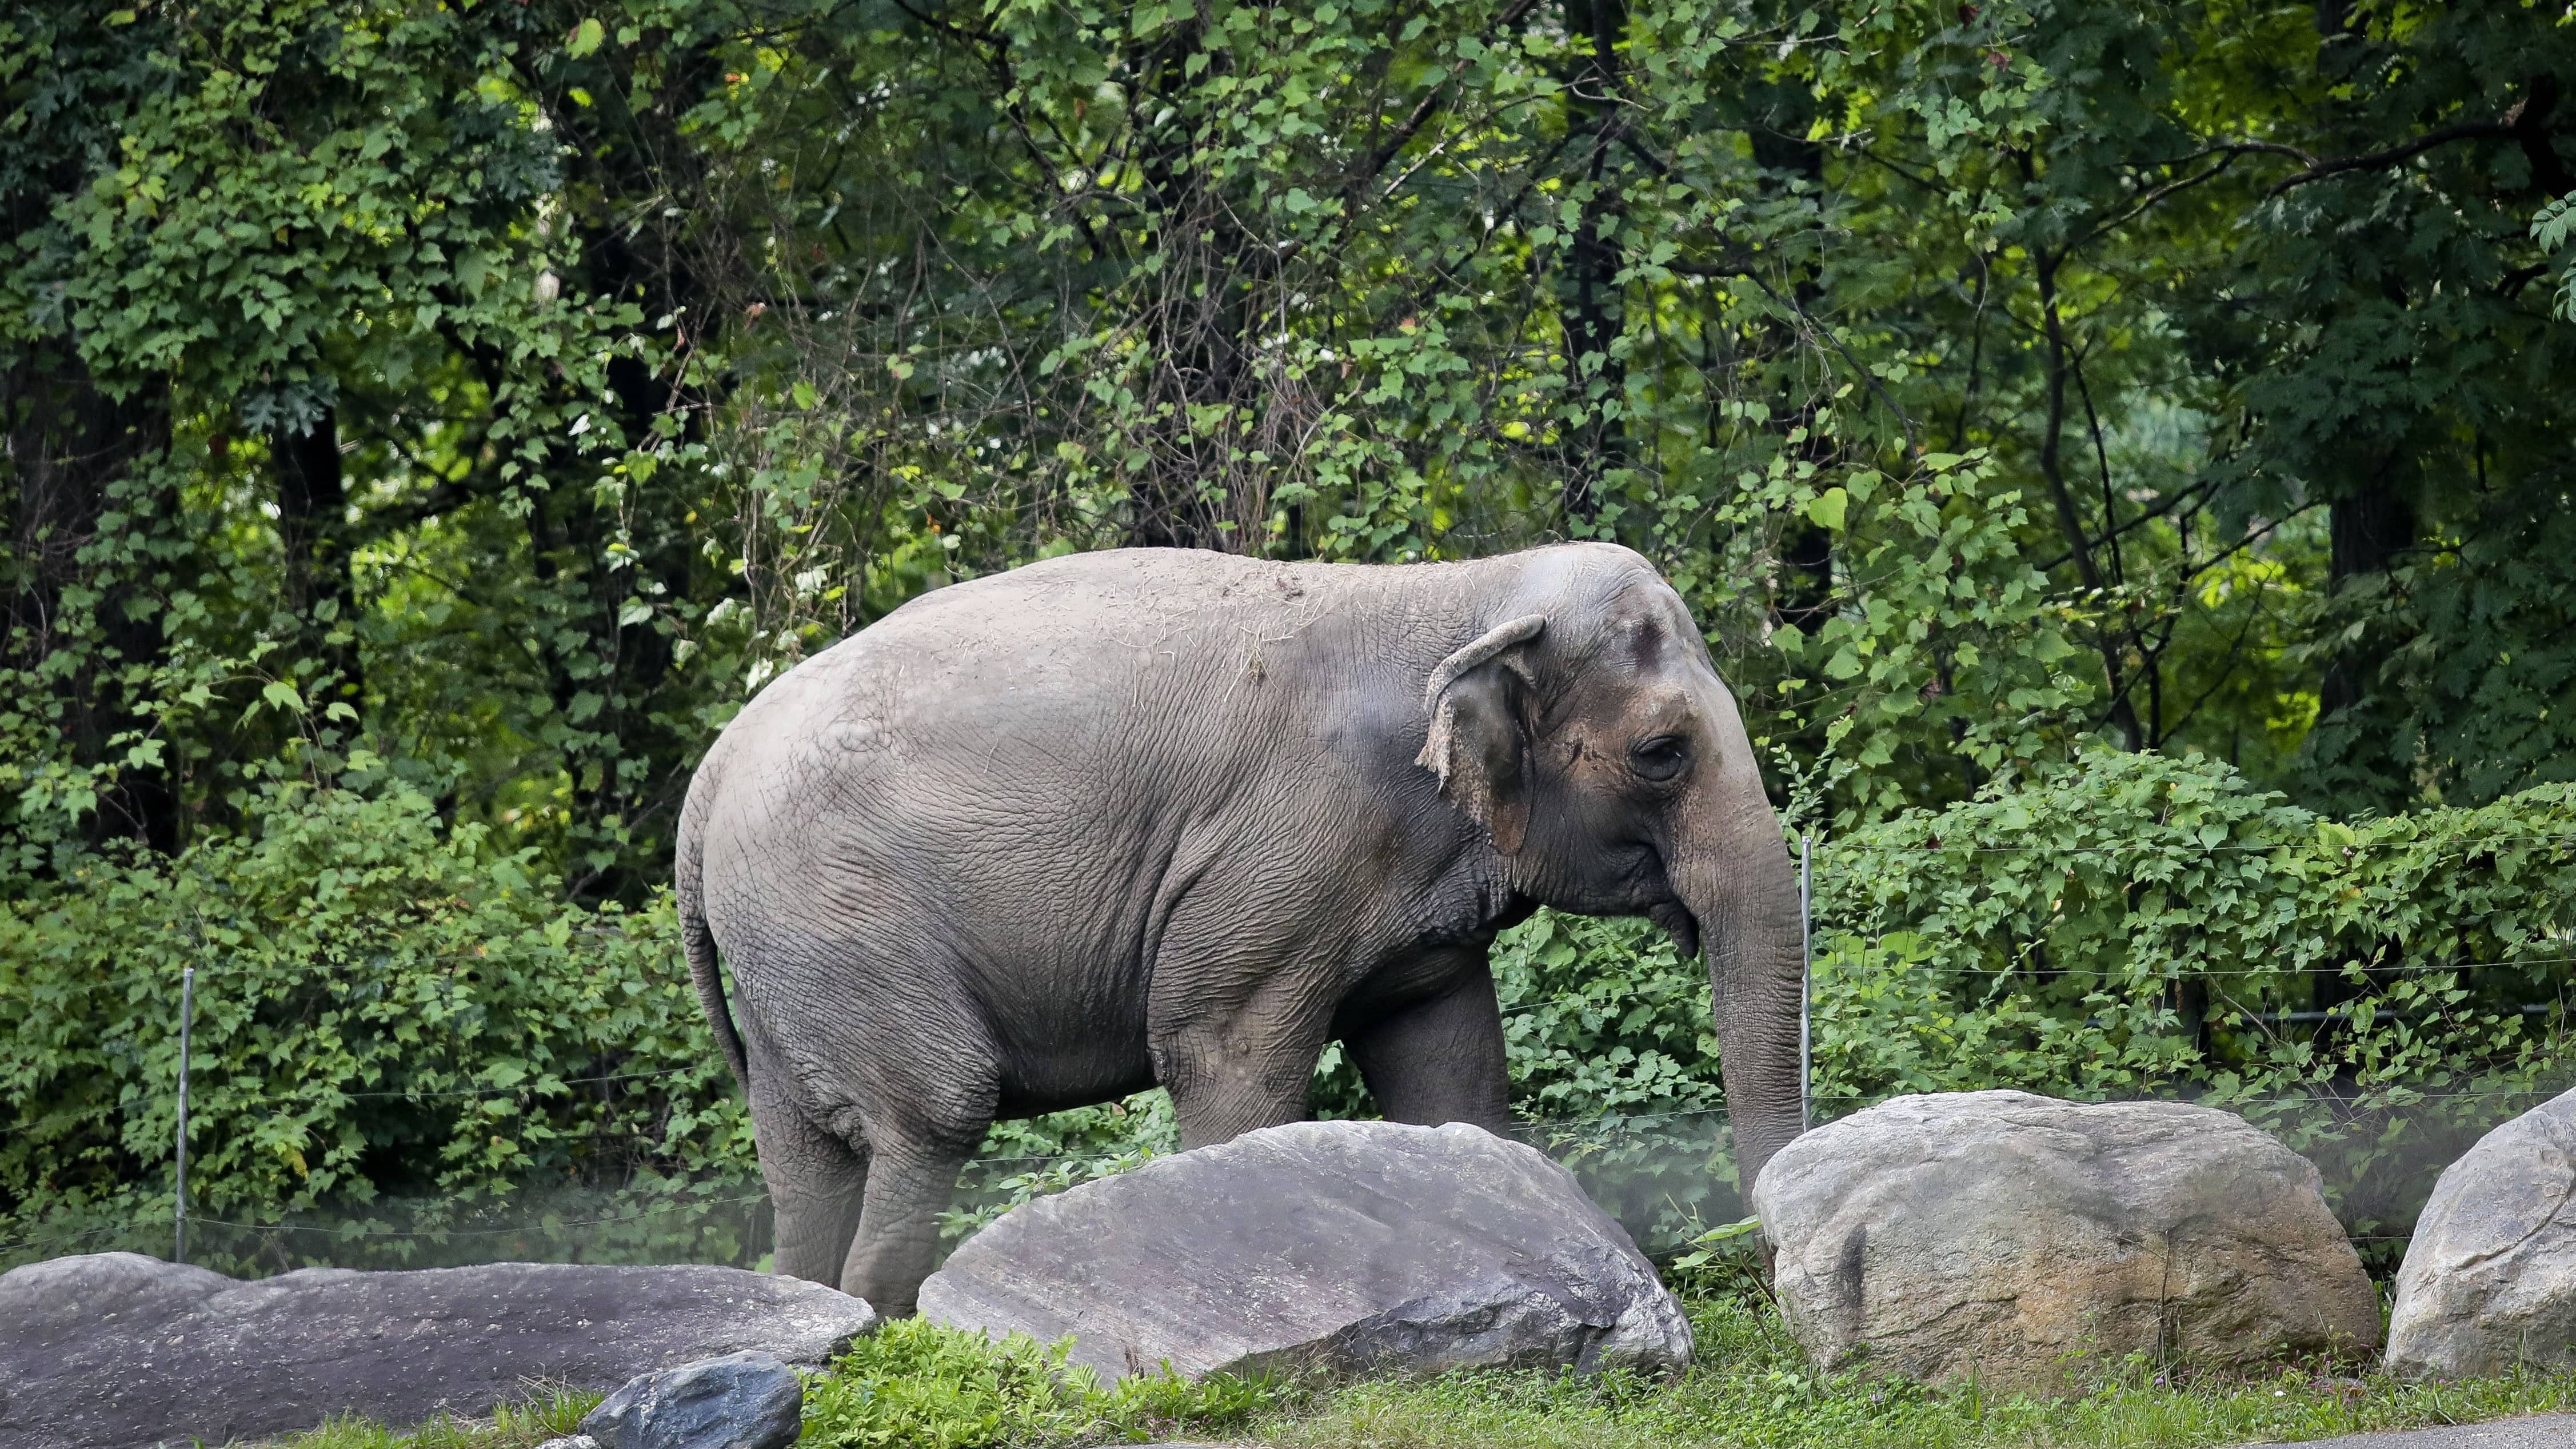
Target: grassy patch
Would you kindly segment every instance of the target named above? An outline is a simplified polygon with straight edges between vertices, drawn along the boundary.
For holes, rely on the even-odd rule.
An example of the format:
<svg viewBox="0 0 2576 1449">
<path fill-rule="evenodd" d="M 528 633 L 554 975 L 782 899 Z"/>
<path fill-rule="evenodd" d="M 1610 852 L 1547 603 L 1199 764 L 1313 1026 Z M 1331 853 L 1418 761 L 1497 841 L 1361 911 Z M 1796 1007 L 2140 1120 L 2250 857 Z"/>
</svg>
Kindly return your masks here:
<svg viewBox="0 0 2576 1449">
<path fill-rule="evenodd" d="M 1140 1441 L 1183 1434 L 1218 1435 L 1245 1425 L 1277 1396 L 1267 1385 L 1220 1378 L 1196 1385 L 1171 1377 L 1131 1377 L 1104 1388 L 1088 1370 L 1065 1364 L 1069 1343 L 1048 1347 L 1018 1334 L 999 1342 L 914 1319 L 895 1322 L 855 1344 L 807 1393 L 804 1445 L 844 1449 L 981 1449 L 985 1446 L 1077 1445 Z"/>
<path fill-rule="evenodd" d="M 547 1440 L 576 1432 L 579 1422 L 604 1396 L 596 1393 L 560 1393 L 530 1404 L 501 1407 L 492 1419 L 483 1421 L 438 1419 L 404 1433 L 359 1419 L 335 1420 L 318 1429 L 275 1442 L 275 1449 L 531 1449 Z"/>
<path fill-rule="evenodd" d="M 1416 1381 L 1376 1381 L 1318 1392 L 1235 1380 L 1128 1379 L 1107 1387 L 1065 1361 L 1065 1350 L 1018 1337 L 999 1343 L 911 1319 L 861 1341 L 808 1389 L 804 1445 L 847 1449 L 1017 1449 L 1201 1437 L 1301 1449 L 1963 1449 L 2180 1449 L 2295 1440 L 2576 1409 L 2576 1377 L 2533 1374 L 2434 1385 L 2293 1366 L 2257 1376 L 2163 1372 L 2142 1360 L 2117 1366 L 2087 1396 L 2053 1403 L 1812 1374 L 1771 1306 L 1756 1294 L 1727 1294 L 1692 1303 L 1701 1365 L 1676 1382 L 1654 1383 L 1616 1374 L 1589 1379 L 1532 1373 L 1463 1373 Z M 526 1449 L 574 1427 L 596 1398 L 581 1395 L 506 1414 L 491 1424 L 431 1424 L 407 1439 L 373 1425 L 343 1422 L 284 1442 L 286 1449 Z"/>
<path fill-rule="evenodd" d="M 1287 1449 L 1719 1449 L 2175 1449 L 2318 1438 L 2361 1431 L 2467 1422 L 2576 1407 L 2576 1377 L 2530 1375 L 2438 1385 L 2292 1369 L 2259 1376 L 2167 1375 L 2142 1361 L 2122 1365 L 2086 1397 L 2050 1403 L 1813 1374 L 1769 1303 L 1755 1296 L 1726 1296 L 1692 1303 L 1700 1366 L 1675 1383 L 1655 1384 L 1615 1375 L 1592 1379 L 1532 1374 L 1459 1374 L 1428 1381 L 1364 1383 L 1270 1412 L 1251 1426 L 1251 1438 Z"/>
</svg>

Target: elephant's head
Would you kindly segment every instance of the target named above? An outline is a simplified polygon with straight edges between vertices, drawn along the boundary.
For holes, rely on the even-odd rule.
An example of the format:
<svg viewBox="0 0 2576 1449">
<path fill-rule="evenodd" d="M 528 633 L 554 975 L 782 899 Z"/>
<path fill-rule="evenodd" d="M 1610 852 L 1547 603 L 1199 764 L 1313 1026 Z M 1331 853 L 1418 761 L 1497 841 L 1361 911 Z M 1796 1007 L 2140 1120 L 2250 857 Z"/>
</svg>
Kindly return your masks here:
<svg viewBox="0 0 2576 1449">
<path fill-rule="evenodd" d="M 1428 682 L 1429 735 L 1420 762 L 1438 774 L 1444 795 L 1487 830 L 1515 888 L 1530 899 L 1580 914 L 1643 914 L 1665 927 L 1687 953 L 1706 951 L 1728 1100 L 1746 1191 L 1763 1164 L 1802 1129 L 1799 1030 L 1803 967 L 1802 918 L 1795 874 L 1738 709 L 1681 600 L 1640 557 L 1620 549 L 1548 550 L 1578 559 L 1573 570 L 1548 570 L 1494 627 L 1444 660 Z"/>
</svg>

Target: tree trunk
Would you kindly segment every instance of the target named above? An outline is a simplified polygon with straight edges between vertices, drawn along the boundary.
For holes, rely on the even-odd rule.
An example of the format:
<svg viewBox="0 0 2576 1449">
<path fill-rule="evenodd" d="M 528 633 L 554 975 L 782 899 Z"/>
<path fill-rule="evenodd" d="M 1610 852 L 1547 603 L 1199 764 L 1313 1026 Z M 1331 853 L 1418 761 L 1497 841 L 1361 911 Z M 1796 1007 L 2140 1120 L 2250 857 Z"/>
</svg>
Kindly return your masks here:
<svg viewBox="0 0 2576 1449">
<path fill-rule="evenodd" d="M 689 595 L 695 549 L 677 500 L 683 477 L 667 470 L 622 508 L 590 487 L 607 460 L 604 429 L 582 442 L 557 437 L 543 465 L 549 486 L 536 495 L 526 517 L 531 567 L 544 594 L 542 652 L 573 804 L 566 888 L 576 899 L 640 902 L 665 873 L 693 755 L 685 708 L 673 697 L 675 649 L 656 617 L 630 617 L 630 599 L 654 608 Z M 729 63 L 712 40 L 677 55 L 655 88 L 655 103 L 608 125 L 616 113 L 570 99 L 561 74 L 525 72 L 530 87 L 554 98 L 547 108 L 565 130 L 574 190 L 593 198 L 571 218 L 581 255 L 565 293 L 633 299 L 647 317 L 674 316 L 701 330 L 714 327 L 718 296 L 708 280 L 734 265 L 723 228 L 699 226 L 710 192 L 702 148 L 683 143 L 678 119 L 722 88 Z M 665 412 L 678 415 L 683 441 L 696 436 L 711 396 L 681 389 L 636 356 L 619 355 L 607 363 L 611 412 L 625 447 L 646 447 Z M 483 356 L 487 379 L 510 364 Z M 567 409 L 576 402 L 559 391 L 551 402 Z"/>
<path fill-rule="evenodd" d="M 1246 551 L 1266 510 L 1266 488 L 1234 461 L 1238 411 L 1265 409 L 1261 381 L 1249 362 L 1258 296 L 1278 270 L 1278 256 L 1239 226 L 1236 209 L 1212 190 L 1192 135 L 1178 128 L 1147 137 L 1142 172 L 1154 215 L 1149 250 L 1161 263 L 1140 303 L 1154 371 L 1147 383 L 1146 462 L 1130 477 L 1128 545 Z M 1147 115 L 1180 108 L 1193 84 L 1186 66 L 1203 39 L 1197 20 L 1174 26 L 1141 60 L 1136 70 L 1149 81 Z M 1222 51 L 1209 54 L 1209 64 L 1222 69 L 1227 59 Z"/>
<path fill-rule="evenodd" d="M 357 705 L 363 684 L 356 628 L 358 623 L 347 496 L 344 485 L 335 409 L 327 408 L 304 430 L 281 426 L 270 438 L 278 513 L 277 525 L 284 556 L 285 605 L 297 622 L 299 657 L 313 662 L 318 670 L 306 692 L 315 708 L 337 699 Z"/>
<path fill-rule="evenodd" d="M 1621 85 L 1619 51 L 1626 25 L 1625 0 L 1565 0 L 1564 17 L 1568 33 L 1591 38 L 1592 53 L 1582 60 L 1568 92 L 1568 128 L 1591 135 L 1584 175 L 1594 192 L 1591 204 L 1566 246 L 1560 290 L 1568 391 L 1582 415 L 1563 435 L 1563 500 L 1568 519 L 1590 524 L 1600 514 L 1602 476 L 1629 465 L 1631 449 L 1619 410 L 1625 395 L 1624 363 L 1613 350 L 1624 329 L 1624 299 L 1617 279 L 1625 259 L 1617 230 L 1623 211 L 1610 161 L 1620 120 L 1616 99 Z"/>
<path fill-rule="evenodd" d="M 2385 459 L 2358 484 L 2330 503 L 2330 589 L 2339 593 L 2349 581 L 2387 574 L 2404 550 L 2413 545 L 2418 524 L 2415 507 L 2394 478 L 2398 467 L 2393 457 Z M 2366 638 L 2340 649 L 2326 669 L 2320 688 L 2320 719 L 2332 718 L 2360 701 L 2373 683 L 2381 653 Z"/>
<path fill-rule="evenodd" d="M 1789 176 L 1821 193 L 1826 173 L 1823 144 L 1806 138 L 1815 111 L 1812 97 L 1795 87 L 1773 87 L 1758 95 L 1758 118 L 1748 134 L 1753 160 L 1764 173 L 1764 192 L 1775 198 L 1794 194 L 1792 184 L 1773 180 L 1774 176 Z M 1814 636 L 1831 616 L 1835 588 L 1833 543 L 1830 531 L 1794 511 L 1785 518 L 1779 560 L 1786 576 L 1776 594 L 1775 616 L 1779 623 Z M 1805 428 L 1807 437 L 1795 447 L 1795 455 L 1823 469 L 1833 464 L 1837 448 L 1815 425 L 1814 406 L 1786 395 L 1773 410 L 1779 429 Z M 1812 270 L 1803 270 L 1789 282 L 1800 307 L 1812 309 L 1824 299 Z M 1776 345 L 1785 350 L 1797 346 L 1796 333 L 1780 328 Z"/>
<path fill-rule="evenodd" d="M 74 765 L 114 767 L 91 822 L 92 839 L 127 838 L 173 854 L 184 841 L 174 764 L 134 750 L 155 722 L 130 677 L 161 662 L 169 647 L 158 613 L 168 574 L 182 570 L 186 551 L 178 545 L 176 480 L 152 469 L 169 445 L 167 390 L 156 383 L 119 400 L 102 393 L 68 349 L 48 357 L 30 348 L 0 381 L 0 424 L 6 427 L 12 554 L 4 662 L 19 671 L 70 666 L 62 692 L 61 736 Z M 111 532 L 101 522 L 112 511 L 122 520 Z M 81 589 L 93 592 L 95 601 L 74 606 Z"/>
</svg>

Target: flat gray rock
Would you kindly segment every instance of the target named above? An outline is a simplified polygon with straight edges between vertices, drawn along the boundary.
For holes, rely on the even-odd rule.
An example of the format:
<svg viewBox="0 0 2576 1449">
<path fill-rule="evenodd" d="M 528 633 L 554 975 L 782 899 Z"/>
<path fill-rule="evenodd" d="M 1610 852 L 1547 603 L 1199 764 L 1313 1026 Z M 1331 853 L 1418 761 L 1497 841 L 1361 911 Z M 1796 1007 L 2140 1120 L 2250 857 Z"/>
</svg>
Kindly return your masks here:
<svg viewBox="0 0 2576 1449">
<path fill-rule="evenodd" d="M 2217 1364 L 2249 1364 L 2287 1353 L 2376 1347 L 2381 1330 L 2375 1293 L 2307 1161 L 2233 1114 L 2179 1103 L 2072 1104 L 2009 1090 L 1899 1098 L 1805 1134 L 1770 1161 L 1751 1200 L 1777 1256 L 1775 1285 L 1790 1331 L 1823 1368 L 1861 1367 L 1929 1382 L 1977 1381 L 2001 1389 L 2051 1393 L 2132 1352 L 2175 1353 Z"/>
<path fill-rule="evenodd" d="M 966 1242 L 922 1288 L 924 1317 L 997 1335 L 1023 1331 L 1045 1342 L 1074 1335 L 1073 1360 L 1111 1378 L 1170 1367 L 1181 1374 L 1429 1372 L 1472 1366 L 1674 1371 L 1690 1363 L 1691 1333 L 1677 1303 L 1621 1228 L 1585 1196 L 1568 1173 L 1538 1150 L 1460 1123 L 1436 1128 L 1372 1122 L 1306 1122 L 1257 1131 L 1017 1207 Z"/>
<path fill-rule="evenodd" d="M 400 1427 L 443 1413 L 478 1416 L 528 1393 L 532 1384 L 609 1391 L 647 1372 L 746 1349 L 817 1367 L 878 1322 L 868 1304 L 822 1286 L 729 1268 L 509 1264 L 404 1272 L 313 1269 L 247 1282 L 134 1254 L 112 1253 L 49 1260 L 0 1274 L 0 1444 L 13 1449 L 133 1449 L 195 1437 L 216 1444 L 309 1429 L 332 1415 L 355 1414 Z"/>
<path fill-rule="evenodd" d="M 2522 1364 L 2555 1371 L 2576 1368 L 2576 1093 L 2570 1091 L 2496 1128 L 2444 1172 L 2419 1218 L 2397 1281 L 2388 1352 L 2389 1367 L 2397 1372 L 2451 1377 L 2496 1375 Z"/>
</svg>

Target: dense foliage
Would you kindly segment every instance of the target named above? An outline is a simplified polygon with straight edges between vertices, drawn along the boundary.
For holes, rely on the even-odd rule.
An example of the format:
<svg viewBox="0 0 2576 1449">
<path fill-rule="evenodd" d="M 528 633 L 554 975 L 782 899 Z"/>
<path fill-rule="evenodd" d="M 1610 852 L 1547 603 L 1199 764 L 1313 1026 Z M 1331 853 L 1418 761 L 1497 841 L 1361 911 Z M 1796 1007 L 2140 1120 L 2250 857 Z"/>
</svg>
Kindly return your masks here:
<svg viewBox="0 0 2576 1449">
<path fill-rule="evenodd" d="M 1967 1083 L 2329 1099 L 2383 1127 L 2400 1090 L 2523 1091 L 2557 1050 L 2576 649 L 2568 444 L 2576 249 L 2564 76 L 2576 75 L 2576 27 L 2540 7 L 1946 0 L 1368 0 L 1312 5 L 767 0 L 74 4 L 0 2 L 0 487 L 11 525 L 0 669 L 0 1032 L 0 1210 L 20 1223 L 165 1192 L 177 971 L 201 967 L 199 1166 L 210 1204 L 252 1217 L 377 1196 L 741 1170 L 746 1132 L 677 976 L 660 888 L 689 767 L 730 712 L 780 670 L 923 590 L 1060 551 L 1132 543 L 1374 562 L 1457 556 L 1569 536 L 1618 538 L 1661 564 L 1706 624 L 1797 829 L 1821 831 L 1819 1060 L 1828 1097 Z M 1549 1120 L 1717 1107 L 1703 984 L 1642 926 L 1541 918 L 1502 953 L 1523 1108 Z M 1120 1155 L 1156 1140 L 1159 1108 L 1143 1102 L 997 1132 L 993 1156 Z M 1365 1106 L 1332 1061 L 1318 1101 Z"/>
<path fill-rule="evenodd" d="M 0 918 L 0 990 L 22 1007 L 0 1025 L 0 1095 L 11 1127 L 0 1139 L 0 1193 L 39 1238 L 137 1214 L 141 1199 L 168 1209 L 183 971 L 195 967 L 190 1108 L 195 1210 L 207 1219 L 260 1221 L 328 1205 L 359 1210 L 388 1190 L 441 1196 L 456 1213 L 517 1183 L 741 1173 L 751 1158 L 749 1121 L 683 976 L 670 969 L 677 929 L 666 904 L 635 914 L 570 906 L 530 852 L 492 853 L 477 826 L 444 830 L 425 798 L 397 788 L 380 797 L 287 790 L 264 803 L 251 832 L 203 839 L 170 860 L 132 849 L 85 859 L 67 887 Z"/>
</svg>

